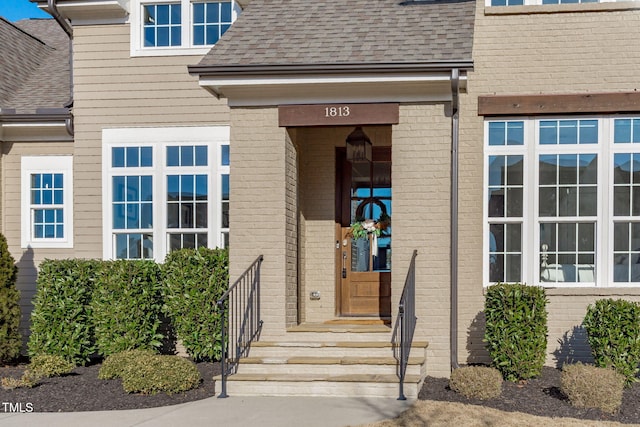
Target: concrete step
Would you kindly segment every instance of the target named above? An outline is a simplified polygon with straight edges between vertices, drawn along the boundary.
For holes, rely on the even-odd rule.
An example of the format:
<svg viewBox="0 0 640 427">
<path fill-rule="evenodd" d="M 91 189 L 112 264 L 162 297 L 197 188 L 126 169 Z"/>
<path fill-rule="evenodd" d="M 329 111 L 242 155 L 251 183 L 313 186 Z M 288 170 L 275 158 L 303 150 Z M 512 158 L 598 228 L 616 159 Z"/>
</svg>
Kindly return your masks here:
<svg viewBox="0 0 640 427">
<path fill-rule="evenodd" d="M 315 356 L 303 357 L 249 357 L 241 359 L 238 372 L 245 374 L 311 374 L 336 375 L 359 374 L 392 375 L 396 373 L 397 361 L 392 357 L 319 357 Z M 407 369 L 407 375 L 424 375 L 426 357 L 410 357 Z"/>
<path fill-rule="evenodd" d="M 393 375 L 352 374 L 348 375 L 328 375 L 314 374 L 300 375 L 278 374 L 245 374 L 239 373 L 228 377 L 227 392 L 229 396 L 301 396 L 356 396 L 397 398 L 399 394 L 399 384 L 397 376 Z M 417 398 L 424 379 L 422 375 L 407 375 L 404 381 L 404 393 L 407 398 Z M 214 377 L 216 394 L 220 392 L 220 377 Z"/>
<path fill-rule="evenodd" d="M 321 341 L 258 341 L 251 344 L 251 348 L 249 356 L 262 358 L 273 357 L 308 357 L 312 356 L 319 357 L 393 357 L 393 349 L 392 344 L 388 341 L 335 341 Z M 415 341 L 412 346 L 410 356 L 417 357 L 426 357 L 426 350 L 428 343 L 424 341 Z"/>
</svg>

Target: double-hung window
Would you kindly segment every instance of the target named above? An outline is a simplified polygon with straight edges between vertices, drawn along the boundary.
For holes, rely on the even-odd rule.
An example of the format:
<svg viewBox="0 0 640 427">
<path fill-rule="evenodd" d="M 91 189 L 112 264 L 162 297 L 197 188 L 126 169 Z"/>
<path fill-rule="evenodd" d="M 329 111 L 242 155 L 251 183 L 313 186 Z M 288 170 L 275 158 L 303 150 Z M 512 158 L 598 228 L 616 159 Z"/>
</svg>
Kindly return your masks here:
<svg viewBox="0 0 640 427">
<path fill-rule="evenodd" d="M 547 286 L 619 286 L 640 285 L 640 118 L 609 116 L 570 118 L 530 118 L 507 120 L 487 120 L 485 124 L 486 184 L 485 283 L 508 282 L 522 282 Z"/>
<path fill-rule="evenodd" d="M 21 246 L 37 248 L 71 248 L 73 244 L 73 176 L 72 172 L 73 160 L 71 156 L 25 156 L 21 158 L 22 215 Z"/>
<path fill-rule="evenodd" d="M 139 55 L 205 54 L 231 26 L 241 12 L 239 4 L 234 0 L 222 0 L 218 1 L 202 0 L 134 0 L 132 8 L 132 55 Z"/>
<path fill-rule="evenodd" d="M 106 259 L 154 259 L 161 262 L 168 252 L 182 248 L 213 247 L 226 247 L 228 243 L 228 163 L 229 131 L 227 126 L 209 127 L 110 129 L 103 131 L 104 179 L 106 186 L 103 198 L 105 209 L 104 228 L 105 232 L 104 255 Z"/>
</svg>

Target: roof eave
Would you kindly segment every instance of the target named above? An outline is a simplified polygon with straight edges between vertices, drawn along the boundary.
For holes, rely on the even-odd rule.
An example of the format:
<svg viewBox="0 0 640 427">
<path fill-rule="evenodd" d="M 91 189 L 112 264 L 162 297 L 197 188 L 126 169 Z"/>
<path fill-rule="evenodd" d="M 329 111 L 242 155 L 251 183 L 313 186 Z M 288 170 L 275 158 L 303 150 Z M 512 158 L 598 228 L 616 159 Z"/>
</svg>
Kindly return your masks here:
<svg viewBox="0 0 640 427">
<path fill-rule="evenodd" d="M 189 73 L 193 75 L 205 76 L 235 76 L 239 78 L 243 76 L 268 75 L 312 74 L 318 74 L 373 73 L 392 73 L 403 72 L 407 73 L 449 71 L 455 68 L 462 70 L 473 70 L 473 60 L 456 60 L 454 61 L 436 61 L 422 62 L 392 63 L 342 63 L 320 64 L 289 64 L 283 65 L 279 64 L 239 65 L 194 65 L 188 66 Z"/>
</svg>

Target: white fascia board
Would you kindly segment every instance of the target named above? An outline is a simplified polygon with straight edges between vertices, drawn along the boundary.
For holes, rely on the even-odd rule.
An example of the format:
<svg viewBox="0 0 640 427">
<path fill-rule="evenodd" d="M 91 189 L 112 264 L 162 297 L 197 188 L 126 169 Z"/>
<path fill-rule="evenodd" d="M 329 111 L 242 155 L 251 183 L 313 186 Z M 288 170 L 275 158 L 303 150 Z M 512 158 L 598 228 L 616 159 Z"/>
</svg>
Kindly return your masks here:
<svg viewBox="0 0 640 427">
<path fill-rule="evenodd" d="M 439 81 L 450 81 L 450 73 L 425 74 L 409 75 L 405 74 L 391 75 L 375 75 L 367 74 L 357 75 L 313 76 L 278 76 L 272 77 L 268 76 L 243 78 L 232 77 L 200 78 L 200 86 L 207 87 L 244 86 L 296 85 L 336 84 L 347 83 L 345 84 L 363 83 L 385 83 Z"/>
<path fill-rule="evenodd" d="M 200 78 L 200 85 L 221 98 L 228 98 L 228 106 L 258 106 L 288 104 L 348 102 L 358 103 L 375 102 L 427 102 L 442 101 L 446 102 L 451 100 L 451 74 L 446 72 L 424 74 L 412 74 L 400 73 L 395 75 L 385 74 L 367 74 L 343 76 L 339 75 L 329 76 L 261 76 L 245 78 L 224 77 L 216 78 Z M 466 87 L 466 75 L 461 75 L 460 85 L 463 92 Z"/>
</svg>

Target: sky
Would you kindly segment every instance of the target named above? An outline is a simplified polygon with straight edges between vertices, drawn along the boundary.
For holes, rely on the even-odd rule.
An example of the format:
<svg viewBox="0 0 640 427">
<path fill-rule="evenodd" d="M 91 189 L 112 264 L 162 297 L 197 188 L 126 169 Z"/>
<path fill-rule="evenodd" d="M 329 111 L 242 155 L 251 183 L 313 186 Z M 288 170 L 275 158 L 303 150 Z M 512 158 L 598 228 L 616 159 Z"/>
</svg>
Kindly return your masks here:
<svg viewBox="0 0 640 427">
<path fill-rule="evenodd" d="M 39 9 L 36 5 L 28 0 L 0 0 L 0 16 L 1 16 L 9 21 L 14 22 L 21 19 L 28 18 L 50 18 L 51 16 Z"/>
</svg>

